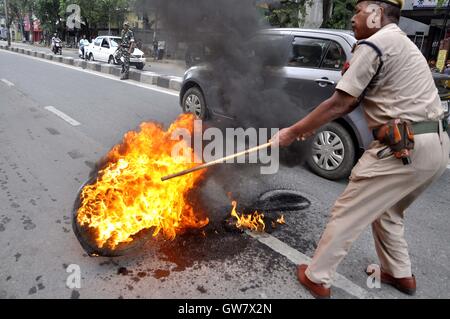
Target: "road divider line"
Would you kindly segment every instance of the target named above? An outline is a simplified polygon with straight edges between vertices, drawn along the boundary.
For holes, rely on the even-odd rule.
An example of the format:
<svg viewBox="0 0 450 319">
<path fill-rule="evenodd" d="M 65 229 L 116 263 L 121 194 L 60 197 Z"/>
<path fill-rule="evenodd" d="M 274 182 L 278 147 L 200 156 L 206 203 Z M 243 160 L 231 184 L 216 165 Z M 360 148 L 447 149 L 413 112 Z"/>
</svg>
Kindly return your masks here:
<svg viewBox="0 0 450 319">
<path fill-rule="evenodd" d="M 257 240 L 261 243 L 287 258 L 296 265 L 303 264 L 309 264 L 312 259 L 298 251 L 271 235 L 267 234 L 258 234 L 248 231 L 246 233 Z M 333 286 L 341 289 L 353 296 L 360 299 L 378 299 L 372 294 L 371 294 L 366 290 L 357 285 L 345 277 L 337 273 L 335 279 Z"/>
<path fill-rule="evenodd" d="M 16 86 L 15 85 L 15 84 L 5 79 L 1 79 L 1 81 L 10 87 Z"/>
<path fill-rule="evenodd" d="M 44 108 L 50 112 L 51 112 L 65 121 L 73 126 L 79 126 L 82 124 L 80 123 L 61 111 L 52 106 L 48 106 Z"/>
</svg>

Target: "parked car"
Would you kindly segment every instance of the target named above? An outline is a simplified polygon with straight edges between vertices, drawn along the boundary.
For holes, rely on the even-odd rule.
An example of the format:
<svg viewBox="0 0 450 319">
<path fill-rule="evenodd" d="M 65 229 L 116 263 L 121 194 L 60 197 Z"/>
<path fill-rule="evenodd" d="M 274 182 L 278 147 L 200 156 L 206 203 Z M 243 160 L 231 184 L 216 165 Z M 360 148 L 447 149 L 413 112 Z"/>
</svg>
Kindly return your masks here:
<svg viewBox="0 0 450 319">
<path fill-rule="evenodd" d="M 87 58 L 91 61 L 95 61 L 106 62 L 110 64 L 119 64 L 119 61 L 116 61 L 115 54 L 118 48 L 121 41 L 121 37 L 107 36 L 99 36 L 88 46 L 85 49 L 85 54 Z M 141 71 L 144 68 L 146 61 L 144 54 L 145 53 L 137 48 L 135 48 L 131 56 L 130 65 L 134 66 Z"/>
<path fill-rule="evenodd" d="M 433 73 L 433 77 L 437 86 L 441 100 L 442 106 L 443 107 L 447 117 L 447 119 L 449 115 L 450 87 L 450 75 L 437 73 Z"/>
<path fill-rule="evenodd" d="M 341 70 L 346 61 L 350 61 L 352 48 L 357 41 L 350 31 L 318 29 L 314 30 L 302 29 L 270 29 L 263 32 L 265 36 L 280 36 L 287 37 L 292 45 L 292 57 L 288 64 L 280 68 L 279 73 L 284 79 L 286 83 L 285 88 L 291 99 L 295 101 L 295 107 L 299 109 L 298 115 L 299 119 L 332 95 L 338 82 L 341 78 Z M 313 138 L 310 155 L 307 160 L 308 165 L 313 172 L 325 178 L 333 180 L 340 179 L 348 176 L 357 160 L 373 139 L 364 116 L 362 108 L 358 107 L 355 111 L 322 127 Z M 221 99 L 217 98 L 217 88 L 213 88 L 208 73 L 208 64 L 201 64 L 190 69 L 185 73 L 180 94 L 180 104 L 184 112 L 190 112 L 202 119 L 237 118 L 239 114 L 224 114 Z M 441 97 L 446 105 L 449 99 L 448 90 L 440 90 Z M 272 116 L 277 118 L 280 112 Z"/>
</svg>

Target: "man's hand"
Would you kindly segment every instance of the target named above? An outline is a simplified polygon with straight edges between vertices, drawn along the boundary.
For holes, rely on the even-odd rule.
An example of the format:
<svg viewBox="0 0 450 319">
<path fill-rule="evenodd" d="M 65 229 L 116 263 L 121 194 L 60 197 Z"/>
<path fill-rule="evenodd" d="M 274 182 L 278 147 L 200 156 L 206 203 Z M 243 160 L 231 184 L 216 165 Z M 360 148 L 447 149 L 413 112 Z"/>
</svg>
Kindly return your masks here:
<svg viewBox="0 0 450 319">
<path fill-rule="evenodd" d="M 130 44 L 129 49 L 129 54 L 131 55 L 133 52 L 135 48 L 135 44 L 133 40 Z"/>
<path fill-rule="evenodd" d="M 315 134 L 315 132 L 310 132 L 303 134 L 299 135 L 291 128 L 285 128 L 277 133 L 271 140 L 274 144 L 274 146 L 286 147 L 290 145 L 296 140 L 300 141 L 304 141 Z"/>
</svg>

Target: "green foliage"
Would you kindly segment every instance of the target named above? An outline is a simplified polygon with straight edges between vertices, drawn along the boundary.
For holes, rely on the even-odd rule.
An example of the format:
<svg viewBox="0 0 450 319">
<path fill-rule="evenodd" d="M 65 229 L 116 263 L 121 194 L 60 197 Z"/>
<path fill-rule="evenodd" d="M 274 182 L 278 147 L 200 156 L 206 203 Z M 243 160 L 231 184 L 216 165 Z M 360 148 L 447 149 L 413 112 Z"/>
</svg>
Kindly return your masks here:
<svg viewBox="0 0 450 319">
<path fill-rule="evenodd" d="M 60 13 L 60 0 L 36 0 L 34 11 L 35 15 L 41 22 L 41 26 L 43 30 L 53 34 L 57 28 L 56 22 L 60 19 L 59 11 Z"/>
<path fill-rule="evenodd" d="M 306 13 L 307 6 L 311 6 L 313 4 L 313 0 L 281 0 L 279 4 L 275 5 L 270 5 L 267 15 L 267 19 L 270 24 L 275 27 L 298 27 L 304 22 L 304 18 Z"/>
<path fill-rule="evenodd" d="M 322 27 L 336 29 L 351 29 L 351 19 L 354 14 L 354 9 L 356 5 L 357 0 L 335 0 L 331 2 L 335 5 L 334 6 L 333 13 L 331 17 L 325 17 Z"/>
<path fill-rule="evenodd" d="M 99 27 L 108 25 L 109 21 L 119 23 L 124 20 L 127 13 L 130 1 L 128 0 L 59 0 L 59 16 L 66 17 L 71 13 L 66 13 L 67 7 L 71 4 L 76 4 L 80 6 L 81 10 L 81 20 L 86 24 L 85 28 L 91 28 L 96 29 Z"/>
</svg>

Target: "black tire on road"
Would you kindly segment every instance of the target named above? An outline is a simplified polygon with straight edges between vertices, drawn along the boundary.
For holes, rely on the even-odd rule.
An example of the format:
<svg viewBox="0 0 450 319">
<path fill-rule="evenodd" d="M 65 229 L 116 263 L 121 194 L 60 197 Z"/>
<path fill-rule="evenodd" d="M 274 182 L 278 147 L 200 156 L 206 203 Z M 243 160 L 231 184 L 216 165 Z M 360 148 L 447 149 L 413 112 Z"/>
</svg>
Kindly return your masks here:
<svg viewBox="0 0 450 319">
<path fill-rule="evenodd" d="M 89 57 L 89 61 L 95 61 L 94 57 L 92 53 L 90 53 Z"/>
<path fill-rule="evenodd" d="M 193 87 L 186 91 L 183 97 L 182 104 L 183 111 L 186 113 L 191 113 L 195 115 L 198 119 L 205 120 L 208 114 L 205 99 L 201 90 L 197 87 Z"/>
<path fill-rule="evenodd" d="M 318 175 L 330 180 L 337 180 L 345 178 L 349 176 L 354 166 L 356 159 L 356 151 L 355 144 L 349 132 L 341 125 L 335 122 L 331 122 L 322 127 L 313 138 L 311 145 L 311 152 L 307 159 L 307 163 L 311 170 Z M 328 151 L 333 155 L 324 157 L 324 154 L 330 154 Z M 340 161 L 339 158 L 341 158 L 341 161 L 338 166 L 336 163 Z"/>
<path fill-rule="evenodd" d="M 111 55 L 108 60 L 108 64 L 114 65 L 115 63 L 116 65 L 114 57 Z"/>
<path fill-rule="evenodd" d="M 145 66 L 146 65 L 142 63 L 138 63 L 136 66 L 137 69 L 139 70 L 143 70 Z"/>
</svg>

